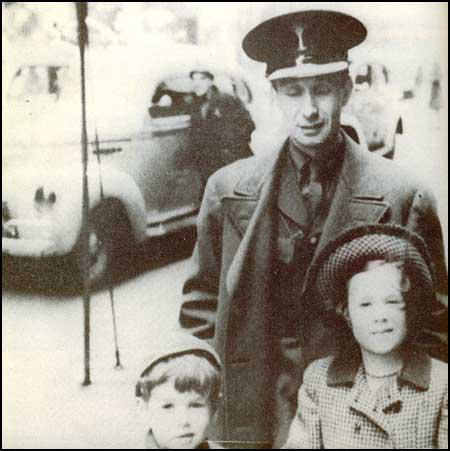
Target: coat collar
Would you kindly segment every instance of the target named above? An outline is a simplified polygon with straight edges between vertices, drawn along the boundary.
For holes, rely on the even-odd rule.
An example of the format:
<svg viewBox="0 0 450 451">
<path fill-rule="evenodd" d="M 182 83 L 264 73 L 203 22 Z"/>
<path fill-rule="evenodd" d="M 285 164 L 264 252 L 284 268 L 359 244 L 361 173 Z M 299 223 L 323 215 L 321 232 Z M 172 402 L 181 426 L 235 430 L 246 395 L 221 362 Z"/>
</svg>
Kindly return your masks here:
<svg viewBox="0 0 450 451">
<path fill-rule="evenodd" d="M 268 156 L 262 157 L 258 160 L 258 164 L 251 167 L 251 171 L 249 171 L 242 176 L 241 177 L 236 184 L 233 191 L 235 195 L 255 198 L 259 198 L 264 185 L 269 181 L 277 166 L 278 161 L 285 144 L 283 144 L 275 153 Z"/>
<path fill-rule="evenodd" d="M 342 130 L 345 146 L 344 161 L 340 177 L 345 187 L 350 190 L 355 197 L 379 201 L 383 199 L 387 189 L 382 179 L 376 177 L 368 182 L 368 177 L 362 178 L 358 176 L 364 171 L 367 171 L 368 163 L 371 158 L 370 152 L 356 143 Z M 285 140 L 274 154 L 259 159 L 259 163 L 251 168 L 252 170 L 242 175 L 234 187 L 234 194 L 242 196 L 255 197 L 259 197 L 263 186 L 268 180 L 275 170 L 279 161 L 281 154 L 288 144 L 288 140 Z M 355 185 L 354 181 L 358 181 Z"/>
<path fill-rule="evenodd" d="M 367 149 L 361 147 L 352 140 L 343 131 L 345 144 L 344 160 L 333 200 L 313 259 L 313 263 L 328 240 L 332 239 L 345 228 L 361 222 L 378 222 L 389 207 L 382 201 L 387 188 L 384 179 L 378 174 L 382 171 L 373 169 L 374 164 L 374 158 Z M 278 148 L 277 152 L 265 157 L 255 157 L 254 164 L 248 165 L 245 173 L 241 175 L 234 187 L 233 192 L 235 202 L 231 214 L 238 224 L 243 223 L 239 228 L 243 236 L 239 249 L 229 268 L 226 283 L 228 294 L 234 293 L 238 285 L 239 275 L 245 266 L 245 260 L 248 253 L 254 252 L 255 240 L 255 234 L 259 224 L 268 213 L 276 198 L 278 190 L 276 179 L 282 168 L 282 160 L 280 156 L 286 142 Z M 247 212 L 244 219 L 242 209 L 245 204 Z"/>
<path fill-rule="evenodd" d="M 427 355 L 415 349 L 412 348 L 405 350 L 405 364 L 403 369 L 399 376 L 399 381 L 415 387 L 420 390 L 428 390 L 431 378 L 431 358 Z M 361 356 L 359 351 L 353 348 L 353 352 L 347 352 L 336 357 L 330 365 L 327 376 L 327 385 L 332 386 L 338 386 L 343 385 L 352 386 L 355 382 L 358 371 L 361 365 Z"/>
</svg>

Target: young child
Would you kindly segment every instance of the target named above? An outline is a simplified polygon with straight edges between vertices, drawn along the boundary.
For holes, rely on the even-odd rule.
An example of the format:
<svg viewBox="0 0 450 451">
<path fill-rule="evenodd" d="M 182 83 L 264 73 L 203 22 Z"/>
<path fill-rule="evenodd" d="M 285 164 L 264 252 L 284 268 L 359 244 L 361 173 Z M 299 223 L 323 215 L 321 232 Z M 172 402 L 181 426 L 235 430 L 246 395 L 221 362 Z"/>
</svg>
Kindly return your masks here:
<svg viewBox="0 0 450 451">
<path fill-rule="evenodd" d="M 221 447 L 207 441 L 207 431 L 216 409 L 219 400 L 221 364 L 219 358 L 212 347 L 204 341 L 187 334 L 179 332 L 175 332 L 168 336 L 155 348 L 151 356 L 147 359 L 145 368 L 136 384 L 136 396 L 142 399 L 144 404 L 143 411 L 149 428 L 146 437 L 145 449 L 217 449 Z"/>
<path fill-rule="evenodd" d="M 313 362 L 305 371 L 303 383 L 298 396 L 298 409 L 290 428 L 286 449 L 321 448 L 417 448 L 448 448 L 448 372 L 446 364 L 429 357 L 413 346 L 414 338 L 426 323 L 430 302 L 435 302 L 433 281 L 426 247 L 421 238 L 405 229 L 395 225 L 370 225 L 349 230 L 323 249 L 309 275 L 309 287 L 305 293 L 313 293 L 315 302 L 329 310 L 333 307 L 343 318 L 353 337 L 353 343 L 336 336 L 341 348 L 336 354 Z"/>
</svg>

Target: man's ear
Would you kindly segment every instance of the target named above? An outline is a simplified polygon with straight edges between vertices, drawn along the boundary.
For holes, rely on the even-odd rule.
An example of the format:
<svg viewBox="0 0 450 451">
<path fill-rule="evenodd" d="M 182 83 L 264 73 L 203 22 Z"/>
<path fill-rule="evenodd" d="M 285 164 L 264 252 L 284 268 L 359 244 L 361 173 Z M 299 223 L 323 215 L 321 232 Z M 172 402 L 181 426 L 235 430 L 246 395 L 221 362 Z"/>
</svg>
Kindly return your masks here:
<svg viewBox="0 0 450 451">
<path fill-rule="evenodd" d="M 350 76 L 347 76 L 344 82 L 343 90 L 342 92 L 341 107 L 344 107 L 348 102 L 350 98 L 353 88 L 353 82 Z"/>
</svg>

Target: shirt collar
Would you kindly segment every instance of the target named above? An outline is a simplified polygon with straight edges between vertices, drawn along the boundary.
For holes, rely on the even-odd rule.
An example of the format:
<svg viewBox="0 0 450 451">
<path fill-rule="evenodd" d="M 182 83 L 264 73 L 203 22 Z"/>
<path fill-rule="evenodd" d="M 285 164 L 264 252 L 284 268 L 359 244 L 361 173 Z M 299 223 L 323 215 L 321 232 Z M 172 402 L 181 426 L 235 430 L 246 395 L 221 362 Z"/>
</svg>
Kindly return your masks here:
<svg viewBox="0 0 450 451">
<path fill-rule="evenodd" d="M 293 143 L 291 139 L 288 140 L 288 148 L 290 157 L 297 172 L 300 173 L 305 165 L 310 163 L 319 165 L 322 169 L 328 173 L 333 173 L 333 169 L 343 160 L 343 154 L 345 150 L 345 141 L 341 131 L 340 133 L 339 131 L 336 144 L 328 149 L 322 151 L 318 154 L 299 147 Z"/>
<path fill-rule="evenodd" d="M 427 355 L 415 349 L 406 349 L 404 359 L 405 364 L 398 378 L 398 379 L 404 383 L 412 385 L 421 390 L 428 390 L 430 384 L 431 374 L 431 358 Z M 337 356 L 332 362 L 328 370 L 327 379 L 327 385 L 332 386 L 346 385 L 351 386 L 355 383 L 355 379 L 362 362 L 360 351 L 354 348 L 350 351 L 347 351 Z"/>
</svg>

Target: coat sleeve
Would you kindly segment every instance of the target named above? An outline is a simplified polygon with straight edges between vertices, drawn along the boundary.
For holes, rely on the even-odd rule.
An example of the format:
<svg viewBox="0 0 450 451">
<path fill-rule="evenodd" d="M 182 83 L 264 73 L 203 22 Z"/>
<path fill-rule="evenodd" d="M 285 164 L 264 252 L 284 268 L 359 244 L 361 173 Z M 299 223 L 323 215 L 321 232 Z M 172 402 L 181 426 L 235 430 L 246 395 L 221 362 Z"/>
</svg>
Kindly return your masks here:
<svg viewBox="0 0 450 451">
<path fill-rule="evenodd" d="M 223 213 L 221 203 L 214 186 L 214 179 L 210 179 L 207 184 L 197 223 L 197 242 L 190 263 L 189 273 L 183 288 L 183 299 L 179 319 L 181 326 L 200 338 L 207 339 L 214 339 L 219 286 L 221 254 Z"/>
<path fill-rule="evenodd" d="M 296 414 L 291 424 L 286 444 L 283 447 L 283 449 L 322 449 L 322 443 L 320 422 L 317 395 L 313 385 L 319 383 L 314 363 L 307 368 L 304 374 L 304 381 L 298 393 L 298 406 Z"/>
<path fill-rule="evenodd" d="M 440 359 L 446 360 L 448 345 L 448 276 L 445 257 L 444 243 L 441 225 L 437 212 L 436 201 L 433 195 L 426 188 L 419 188 L 415 193 L 409 212 L 407 223 L 407 227 L 422 236 L 426 243 L 431 257 L 436 281 L 436 287 L 438 303 L 431 307 L 431 313 L 432 319 L 431 321 L 432 329 L 425 331 L 436 345 L 431 345 L 436 349 L 430 353 Z"/>
<path fill-rule="evenodd" d="M 419 188 L 414 195 L 407 222 L 408 227 L 423 237 L 428 247 L 433 262 L 437 285 L 437 291 L 442 296 L 448 296 L 448 277 L 445 258 L 444 243 L 441 224 L 437 212 L 437 207 L 436 200 L 430 191 L 424 188 Z"/>
</svg>

